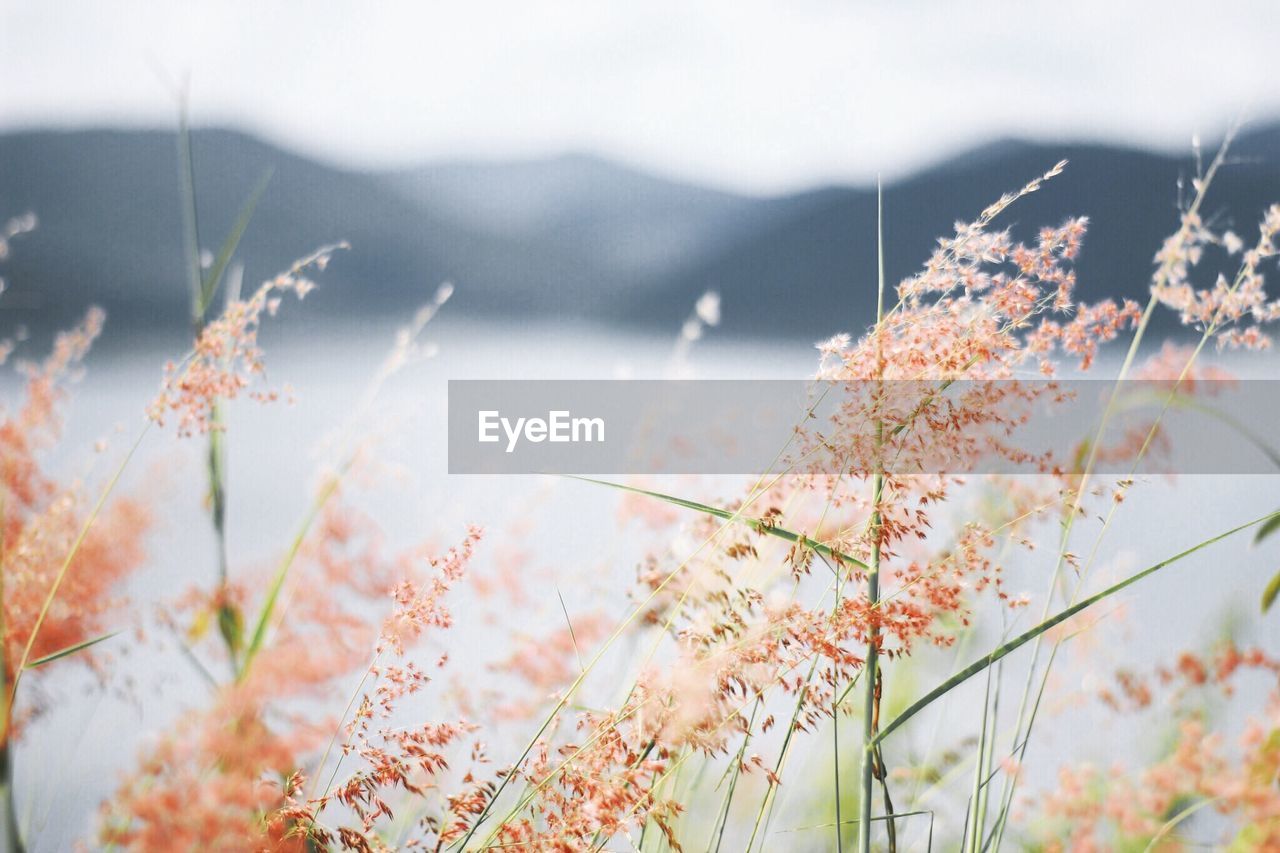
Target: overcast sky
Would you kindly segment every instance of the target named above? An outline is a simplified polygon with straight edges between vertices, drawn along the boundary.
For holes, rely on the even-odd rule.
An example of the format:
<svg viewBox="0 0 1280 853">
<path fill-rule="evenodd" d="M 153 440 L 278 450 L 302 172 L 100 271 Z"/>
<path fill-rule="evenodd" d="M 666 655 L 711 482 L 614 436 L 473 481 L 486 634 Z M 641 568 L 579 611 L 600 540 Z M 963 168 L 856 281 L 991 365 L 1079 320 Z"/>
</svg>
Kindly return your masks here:
<svg viewBox="0 0 1280 853">
<path fill-rule="evenodd" d="M 637 0 L 387 2 L 182 0 L 50 2 L 0 1 L 0 127 L 101 124 L 172 125 L 171 82 L 189 74 L 193 116 L 198 123 L 234 124 L 327 160 L 364 166 L 402 165 L 440 157 L 525 157 L 576 149 L 595 152 L 669 174 L 740 189 L 765 191 L 903 172 L 963 146 L 1005 135 L 1120 140 L 1169 148 L 1185 147 L 1196 129 L 1210 138 L 1245 107 L 1256 117 L 1280 117 L 1280 4 L 1276 0 L 1001 2 L 920 2 Z"/>
</svg>

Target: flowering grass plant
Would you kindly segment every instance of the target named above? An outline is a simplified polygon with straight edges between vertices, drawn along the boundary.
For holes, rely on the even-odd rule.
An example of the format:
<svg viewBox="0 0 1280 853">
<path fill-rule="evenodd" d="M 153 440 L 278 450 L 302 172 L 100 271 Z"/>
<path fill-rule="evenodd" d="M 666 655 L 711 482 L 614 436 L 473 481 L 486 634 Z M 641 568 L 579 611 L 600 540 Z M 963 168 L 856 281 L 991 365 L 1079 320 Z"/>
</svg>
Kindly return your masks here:
<svg viewBox="0 0 1280 853">
<path fill-rule="evenodd" d="M 148 647 L 125 627 L 176 636 L 207 694 L 151 737 L 102 807 L 89 845 L 128 850 L 627 850 L 1190 849 L 1194 837 L 1241 850 L 1280 850 L 1280 661 L 1265 645 L 1225 640 L 1139 672 L 1093 661 L 1092 710 L 1121 718 L 1159 712 L 1172 734 L 1146 764 L 1100 768 L 1036 746 L 1062 660 L 1095 632 L 1104 612 L 1154 574 L 1180 572 L 1280 527 L 1274 506 L 1262 506 L 1228 530 L 1195 531 L 1130 572 L 1100 579 L 1099 555 L 1147 457 L 1161 451 L 1163 414 L 1217 373 L 1203 364 L 1207 350 L 1267 349 L 1280 301 L 1268 296 L 1280 210 L 1273 205 L 1251 233 L 1220 228 L 1202 213 L 1227 146 L 1194 183 L 1174 233 L 1156 250 L 1149 301 L 1079 302 L 1073 263 L 1087 244 L 1088 218 L 1071 218 L 1021 240 L 1001 222 L 1023 197 L 1070 178 L 1062 162 L 954 228 L 914 274 L 892 287 L 880 270 L 875 323 L 819 344 L 814 377 L 874 389 L 842 403 L 828 429 L 800 423 L 778 473 L 707 498 L 696 481 L 679 494 L 641 482 L 568 484 L 620 499 L 619 527 L 646 543 L 624 612 L 569 613 L 552 630 L 493 642 L 497 695 L 470 689 L 448 654 L 459 622 L 471 624 L 486 595 L 520 608 L 535 593 L 519 530 L 424 530 L 420 542 L 395 547 L 364 498 L 382 482 L 373 443 L 361 427 L 389 376 L 430 351 L 422 338 L 453 290 L 444 286 L 401 333 L 342 432 L 305 513 L 270 567 L 238 563 L 227 542 L 226 406 L 242 395 L 271 404 L 258 332 L 289 296 L 304 297 L 338 245 L 311 253 L 242 298 L 232 260 L 260 190 L 211 264 L 199 263 L 192 182 L 186 191 L 194 334 L 191 352 L 166 364 L 140 434 L 206 446 L 208 507 L 220 569 L 134 627 L 122 607 L 129 576 L 146 571 L 146 536 L 159 508 L 118 486 L 143 443 L 139 437 L 108 476 L 58 477 L 44 461 L 61 436 L 60 406 L 105 318 L 93 310 L 42 359 L 18 364 L 25 390 L 0 421 L 0 599 L 4 646 L 0 737 L 8 848 L 36 847 L 13 806 L 13 748 L 53 700 L 40 689 L 44 670 L 86 664 L 107 684 L 116 646 Z M 1112 379 L 1162 379 L 1169 395 L 1139 429 L 1119 429 L 1119 390 L 1093 433 L 1055 455 L 1020 448 L 1016 431 L 1028 407 L 1053 403 L 1055 376 L 1102 370 Z M 1011 477 L 925 473 L 927 458 L 978 461 L 991 455 L 1034 466 L 1038 475 Z M 710 293 L 694 306 L 672 354 L 683 372 L 695 343 L 720 322 L 721 298 Z M 1191 331 L 1190 344 L 1153 351 L 1148 339 L 1156 311 L 1168 311 Z M 0 230 L 0 259 L 36 224 L 26 216 Z M 817 452 L 837 460 L 819 473 L 804 465 Z M 1040 764 L 1057 785 L 1029 780 Z"/>
</svg>

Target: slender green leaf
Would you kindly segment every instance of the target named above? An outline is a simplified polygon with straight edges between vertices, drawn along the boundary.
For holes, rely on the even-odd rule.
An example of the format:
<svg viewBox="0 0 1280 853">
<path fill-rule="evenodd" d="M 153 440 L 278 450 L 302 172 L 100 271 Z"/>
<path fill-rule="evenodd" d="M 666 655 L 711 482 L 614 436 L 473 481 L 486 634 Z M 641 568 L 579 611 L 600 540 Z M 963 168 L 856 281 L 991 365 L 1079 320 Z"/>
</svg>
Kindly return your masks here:
<svg viewBox="0 0 1280 853">
<path fill-rule="evenodd" d="M 1152 837 L 1144 849 L 1143 853 L 1149 853 L 1158 849 L 1161 841 L 1165 838 L 1180 824 L 1201 810 L 1222 801 L 1223 797 L 1213 797 L 1201 800 L 1183 809 L 1165 823 L 1161 827 Z"/>
<path fill-rule="evenodd" d="M 232 228 L 209 269 L 202 277 L 199 303 L 196 308 L 198 317 L 203 319 L 216 294 L 226 270 L 251 220 L 256 208 L 272 177 L 274 171 L 268 168 L 242 207 Z"/>
<path fill-rule="evenodd" d="M 1255 535 L 1254 540 L 1254 544 L 1260 543 L 1278 530 L 1280 530 L 1280 515 L 1277 515 L 1261 526 Z"/>
<path fill-rule="evenodd" d="M 29 634 L 9 688 L 8 702 L 11 708 L 15 700 L 22 675 L 30 662 L 30 655 L 52 605 L 66 577 L 75 558 L 106 503 L 151 427 L 152 422 L 148 421 L 107 483 L 80 529 L 61 565 L 46 595 Z M 4 722 L 0 720 L 0 732 Z"/>
<path fill-rule="evenodd" d="M 556 591 L 566 622 L 578 662 L 580 672 L 585 670 L 572 621 L 570 617 L 562 595 L 557 587 Z"/>
<path fill-rule="evenodd" d="M 346 472 L 346 466 L 340 472 L 327 480 L 304 518 L 276 572 L 256 621 L 249 645 L 246 650 L 239 677 L 243 678 L 256 655 L 264 644 L 267 632 L 287 576 L 313 523 L 329 499 L 337 490 L 341 478 Z"/>
<path fill-rule="evenodd" d="M 184 251 L 191 294 L 191 307 L 193 314 L 193 322 L 198 325 L 202 318 L 197 312 L 201 303 L 202 290 L 199 239 L 198 210 L 196 200 L 195 173 L 185 91 L 180 97 L 179 113 L 178 151 L 179 155 L 182 223 Z"/>
<path fill-rule="evenodd" d="M 575 479 L 650 497 L 675 505 L 713 516 L 728 521 L 742 524 L 760 533 L 770 535 L 790 542 L 799 544 L 840 564 L 850 564 L 865 570 L 869 567 L 864 562 L 805 536 L 772 524 L 768 521 L 744 516 L 738 513 L 657 492 L 603 480 L 567 475 Z"/>
<path fill-rule="evenodd" d="M 1277 573 L 1266 586 L 1261 598 L 1261 609 L 1264 614 L 1271 608 L 1278 594 L 1280 594 L 1280 573 Z"/>
<path fill-rule="evenodd" d="M 235 604 L 225 603 L 218 610 L 218 624 L 220 633 L 233 657 L 237 656 L 243 647 L 244 637 L 244 620 L 242 612 Z"/>
<path fill-rule="evenodd" d="M 1209 546 L 1251 527 L 1280 517 L 1280 512 L 1274 512 L 1219 534 L 1133 575 L 1069 607 L 1001 646 L 937 686 L 891 721 L 872 741 L 873 745 L 882 741 L 916 714 L 953 689 L 1027 643 L 1080 612 L 1145 578 Z"/>
<path fill-rule="evenodd" d="M 903 819 L 915 816 L 934 816 L 934 810 L 919 809 L 910 811 L 899 812 L 889 815 L 872 816 L 870 820 L 874 822 Z M 774 831 L 779 834 L 801 832 L 810 830 L 831 828 L 834 824 L 826 823 L 789 829 L 779 829 Z M 850 819 L 842 822 L 843 825 L 855 825 L 859 823 L 859 819 Z"/>
<path fill-rule="evenodd" d="M 115 637 L 120 632 L 116 631 L 95 638 L 78 643 L 29 662 L 25 665 L 25 669 L 30 670 L 54 661 L 77 653 L 97 644 Z"/>
</svg>

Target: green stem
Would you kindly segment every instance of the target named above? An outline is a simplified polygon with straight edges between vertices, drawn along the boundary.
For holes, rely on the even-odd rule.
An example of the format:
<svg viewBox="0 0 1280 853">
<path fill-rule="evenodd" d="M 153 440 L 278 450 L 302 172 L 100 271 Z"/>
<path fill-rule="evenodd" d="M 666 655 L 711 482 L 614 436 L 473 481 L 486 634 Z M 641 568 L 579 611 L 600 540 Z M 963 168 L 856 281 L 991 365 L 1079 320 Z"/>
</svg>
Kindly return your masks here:
<svg viewBox="0 0 1280 853">
<path fill-rule="evenodd" d="M 842 826 L 843 822 L 840 779 L 842 771 L 842 765 L 839 741 L 839 706 L 833 706 L 832 720 L 835 817 L 835 830 L 837 846 L 837 853 L 843 853 L 844 848 Z"/>
<path fill-rule="evenodd" d="M 1135 331 L 1090 450 L 1071 510 L 1063 525 L 1063 533 L 1041 620 L 1048 616 L 1054 592 L 1061 579 L 1071 532 L 1080 509 L 1109 420 L 1118 403 L 1120 390 L 1134 363 L 1158 301 L 1159 290 L 1169 281 L 1175 260 L 1171 257 L 1165 259 L 1154 275 L 1151 294 Z M 993 850 L 998 850 L 1002 842 L 1015 791 L 1030 742 L 1030 735 L 1059 645 L 1055 642 L 1047 668 L 1040 674 L 1041 682 L 1034 705 L 1030 707 L 1030 717 L 1024 718 L 1037 670 L 1043 638 L 1036 638 L 1013 734 L 1015 769 L 1006 776 L 1001 798 L 1001 808 L 991 840 Z M 1237 124 L 1230 127 L 1206 173 L 1200 177 L 1196 193 L 1179 226 L 1179 235 L 1187 232 L 1198 213 L 1219 170 L 1223 165 L 1238 128 Z M 1211 328 L 1205 332 L 1169 396 L 1171 400 L 1195 357 L 1213 332 Z M 1118 504 L 1113 504 L 1095 546 L 1096 550 Z M 1156 427 L 1154 423 L 1137 457 L 1143 458 Z M 1077 598 L 1084 579 L 1082 574 L 1072 595 L 1072 602 Z M 1232 293 L 1241 281 L 1238 275 Z"/>
<path fill-rule="evenodd" d="M 865 668 L 863 734 L 863 746 L 861 763 L 860 816 L 858 827 L 858 853 L 869 853 L 871 836 L 873 787 L 877 755 L 874 749 L 875 728 L 876 692 L 879 686 L 878 669 L 878 653 L 879 635 L 878 626 L 873 622 L 869 631 Z M 876 423 L 876 471 L 872 479 L 873 507 L 870 529 L 872 543 L 870 560 L 867 569 L 867 591 L 869 606 L 873 610 L 877 607 L 880 595 L 879 576 L 881 552 L 882 517 L 880 511 L 884 485 L 884 476 L 881 466 L 880 453 L 883 447 L 884 431 L 883 420 L 878 417 Z M 885 278 L 883 242 L 883 203 L 881 187 L 877 187 L 877 245 L 878 267 L 877 318 L 875 332 L 878 341 L 877 366 L 878 378 L 883 378 L 884 359 L 880 325 L 883 319 L 883 305 Z"/>
<path fill-rule="evenodd" d="M 2 788 L 3 804 L 4 840 L 6 853 L 21 853 L 25 850 L 19 829 L 14 795 L 12 745 L 7 741 L 0 749 L 0 788 Z"/>
<path fill-rule="evenodd" d="M 738 780 L 741 774 L 741 767 L 761 703 L 759 699 L 755 703 L 748 725 L 746 734 L 735 757 L 729 785 L 720 810 L 718 821 L 718 831 L 713 823 L 715 845 L 713 853 L 719 853 Z M 712 853 L 711 847 L 708 845 L 708 853 Z"/>
<path fill-rule="evenodd" d="M 875 727 L 875 696 L 878 677 L 878 650 L 879 634 L 878 629 L 873 623 L 869 635 L 866 662 L 864 666 L 866 677 L 864 687 L 863 749 L 862 753 L 859 834 L 858 853 L 870 853 L 871 820 L 874 774 L 876 757 L 874 749 Z M 871 529 L 873 540 L 870 567 L 867 577 L 867 589 L 869 605 L 873 608 L 879 603 L 880 532 L 882 521 L 879 508 L 883 487 L 883 475 L 877 473 L 873 479 L 874 506 Z"/>
</svg>

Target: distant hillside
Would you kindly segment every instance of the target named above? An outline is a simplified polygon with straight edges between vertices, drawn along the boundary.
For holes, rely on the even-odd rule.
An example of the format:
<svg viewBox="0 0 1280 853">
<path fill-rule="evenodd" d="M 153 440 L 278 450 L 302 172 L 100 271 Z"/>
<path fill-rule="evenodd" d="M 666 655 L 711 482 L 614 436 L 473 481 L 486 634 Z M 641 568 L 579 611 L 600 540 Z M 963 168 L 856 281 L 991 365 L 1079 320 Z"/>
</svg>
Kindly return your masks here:
<svg viewBox="0 0 1280 853">
<path fill-rule="evenodd" d="M 269 168 L 275 172 L 241 247 L 249 282 L 261 281 L 318 245 L 345 238 L 353 248 L 335 258 L 309 310 L 329 314 L 408 312 L 446 278 L 458 282 L 457 312 L 552 313 L 604 312 L 603 285 L 621 286 L 614 277 L 549 243 L 483 232 L 390 189 L 379 177 L 328 168 L 238 133 L 207 131 L 195 134 L 193 146 L 199 201 L 199 224 L 205 249 L 216 250 L 250 192 Z M 40 229 L 20 241 L 3 271 L 13 291 L 5 296 L 10 317 L 36 325 L 64 321 L 91 301 L 106 305 L 116 327 L 181 322 L 186 313 L 176 140 L 171 133 L 90 131 L 71 133 L 24 133 L 0 137 L 0 218 L 30 209 L 39 215 Z"/>
<path fill-rule="evenodd" d="M 1092 222 L 1078 266 L 1081 299 L 1123 296 L 1145 301 L 1154 252 L 1177 224 L 1179 187 L 1195 176 L 1193 160 L 1101 146 L 1035 144 L 1007 141 L 972 151 L 885 188 L 886 272 L 891 286 L 921 266 L 938 237 L 952 233 L 956 220 L 970 220 L 1003 192 L 1014 190 L 1062 158 L 1071 161 L 1065 173 L 1009 210 L 998 224 L 1011 226 L 1016 235 L 1033 238 L 1036 229 L 1074 215 L 1088 215 Z M 768 222 L 672 277 L 663 290 L 627 305 L 619 313 L 668 325 L 677 322 L 687 304 L 708 287 L 722 292 L 727 330 L 807 335 L 817 338 L 843 330 L 862 330 L 874 317 L 876 278 L 875 224 L 876 198 L 874 189 L 843 189 L 826 192 L 821 202 Z M 1203 213 L 1217 223 L 1229 223 L 1244 235 L 1254 235 L 1261 210 L 1280 199 L 1280 129 L 1277 125 L 1239 138 L 1231 166 L 1219 173 Z"/>
<path fill-rule="evenodd" d="M 204 247 L 216 249 L 248 193 L 269 167 L 275 174 L 241 248 L 249 282 L 259 281 L 319 244 L 347 238 L 354 248 L 336 258 L 307 309 L 308 315 L 353 318 L 409 313 L 443 279 L 459 285 L 451 313 L 516 318 L 585 318 L 672 331 L 705 289 L 722 291 L 726 332 L 817 337 L 866 326 L 873 312 L 875 277 L 875 192 L 868 188 L 829 187 L 777 198 L 746 197 L 662 179 L 591 157 L 577 155 L 514 163 L 441 163 L 393 173 L 369 174 L 323 166 L 238 132 L 198 131 L 193 140 Z M 99 131 L 0 134 L 0 219 L 29 210 L 40 216 L 40 230 L 22 238 L 0 270 L 11 286 L 0 302 L 0 322 L 43 327 L 64 323 L 92 302 L 108 307 L 117 334 L 183 326 L 187 312 L 182 260 L 176 141 L 172 133 Z M 1035 144 L 1007 141 L 975 149 L 885 188 L 887 267 L 892 284 L 919 265 L 937 237 L 1064 156 L 1072 161 L 1066 174 L 1010 211 L 1006 220 L 1019 234 L 1070 215 L 1087 214 L 1094 222 L 1079 266 L 1082 297 L 1145 295 L 1152 254 L 1176 221 L 1179 180 L 1194 174 L 1191 159 L 1100 146 Z M 1258 211 L 1280 197 L 1280 130 L 1279 126 L 1259 129 L 1239 139 L 1237 161 L 1220 176 L 1205 212 L 1252 234 Z"/>
<path fill-rule="evenodd" d="M 722 245 L 752 222 L 760 208 L 754 199 L 665 180 L 587 155 L 567 155 L 555 158 L 505 163 L 447 162 L 384 176 L 386 184 L 416 202 L 440 211 L 482 232 L 546 244 L 587 258 L 601 268 L 650 280 L 672 271 L 674 266 Z"/>
</svg>

